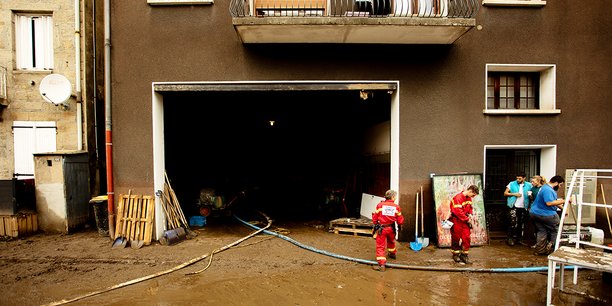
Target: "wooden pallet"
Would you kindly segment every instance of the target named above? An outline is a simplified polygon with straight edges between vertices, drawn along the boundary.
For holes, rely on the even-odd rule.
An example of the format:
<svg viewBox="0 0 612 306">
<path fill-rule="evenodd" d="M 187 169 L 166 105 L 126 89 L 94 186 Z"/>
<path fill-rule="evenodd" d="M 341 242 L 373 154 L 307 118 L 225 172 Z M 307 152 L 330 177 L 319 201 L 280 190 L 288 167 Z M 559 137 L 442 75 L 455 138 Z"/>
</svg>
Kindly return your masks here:
<svg viewBox="0 0 612 306">
<path fill-rule="evenodd" d="M 10 215 L 0 216 L 0 236 L 7 236 L 17 238 L 15 237 L 25 236 L 37 232 L 38 230 L 37 214 L 34 212 L 29 212 L 25 213 L 19 213 L 15 215 Z"/>
<path fill-rule="evenodd" d="M 329 228 L 336 234 L 351 234 L 354 236 L 372 236 L 373 224 L 371 220 L 363 218 L 359 219 L 353 218 L 341 218 L 330 221 L 330 225 Z"/>
<path fill-rule="evenodd" d="M 118 207 L 115 231 L 115 239 L 122 236 L 126 237 L 129 240 L 143 240 L 145 245 L 150 245 L 152 240 L 153 221 L 154 213 L 154 198 L 150 196 L 132 195 L 119 195 L 120 200 Z M 125 233 L 123 230 L 125 227 Z"/>
</svg>

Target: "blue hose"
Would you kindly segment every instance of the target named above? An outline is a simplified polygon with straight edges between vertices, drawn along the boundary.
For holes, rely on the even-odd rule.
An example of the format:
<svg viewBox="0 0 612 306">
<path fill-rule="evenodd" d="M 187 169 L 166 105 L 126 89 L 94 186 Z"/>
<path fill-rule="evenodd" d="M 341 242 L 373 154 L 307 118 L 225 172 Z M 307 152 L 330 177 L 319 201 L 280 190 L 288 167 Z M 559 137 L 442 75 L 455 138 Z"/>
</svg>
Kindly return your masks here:
<svg viewBox="0 0 612 306">
<path fill-rule="evenodd" d="M 451 268 L 424 266 L 419 266 L 388 263 L 386 263 L 387 267 L 403 269 L 432 271 L 453 272 L 470 272 L 493 273 L 510 273 L 533 272 L 547 272 L 549 267 L 531 267 L 509 268 L 472 268 L 468 267 L 460 268 Z M 264 230 L 264 233 L 275 236 L 307 250 L 324 255 L 340 259 L 371 265 L 377 265 L 377 261 L 368 260 L 346 256 L 333 253 L 323 250 L 317 249 L 299 242 L 286 236 L 272 231 Z M 236 219 L 247 226 L 257 230 L 262 229 L 241 219 L 238 216 L 234 215 Z M 565 266 L 565 269 L 573 269 L 575 266 Z"/>
</svg>

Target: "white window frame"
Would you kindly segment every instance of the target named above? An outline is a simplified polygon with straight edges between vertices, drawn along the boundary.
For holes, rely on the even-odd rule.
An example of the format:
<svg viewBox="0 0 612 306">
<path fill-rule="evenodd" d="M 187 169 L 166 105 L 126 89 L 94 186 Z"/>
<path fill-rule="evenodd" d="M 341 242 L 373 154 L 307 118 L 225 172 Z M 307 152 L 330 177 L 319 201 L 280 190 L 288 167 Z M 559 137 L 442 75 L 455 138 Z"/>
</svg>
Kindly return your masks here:
<svg viewBox="0 0 612 306">
<path fill-rule="evenodd" d="M 14 144 L 13 148 L 14 162 L 14 173 L 28 175 L 21 175 L 16 178 L 23 179 L 34 178 L 34 159 L 33 154 L 38 153 L 52 152 L 56 151 L 56 139 L 57 129 L 56 122 L 50 121 L 14 121 L 12 126 L 13 130 L 13 138 Z"/>
<path fill-rule="evenodd" d="M 485 68 L 484 105 L 483 113 L 489 115 L 543 115 L 558 114 L 562 111 L 556 108 L 556 65 L 552 64 L 486 64 Z M 488 80 L 489 72 L 539 72 L 539 109 L 498 109 L 488 108 L 487 100 Z"/>
<path fill-rule="evenodd" d="M 16 69 L 21 70 L 52 70 L 54 65 L 54 52 L 53 41 L 54 35 L 52 14 L 37 14 L 15 13 L 15 47 Z"/>
<path fill-rule="evenodd" d="M 483 0 L 482 3 L 483 6 L 513 6 L 534 7 L 542 7 L 546 5 L 546 1 L 538 0 Z"/>
</svg>

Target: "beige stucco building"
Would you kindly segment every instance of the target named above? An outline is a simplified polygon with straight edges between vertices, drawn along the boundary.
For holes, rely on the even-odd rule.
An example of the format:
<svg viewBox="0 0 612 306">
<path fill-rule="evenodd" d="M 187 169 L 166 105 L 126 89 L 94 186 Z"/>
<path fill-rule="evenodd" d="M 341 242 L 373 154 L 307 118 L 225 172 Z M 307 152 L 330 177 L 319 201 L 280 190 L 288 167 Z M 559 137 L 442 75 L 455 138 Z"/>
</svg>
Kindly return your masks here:
<svg viewBox="0 0 612 306">
<path fill-rule="evenodd" d="M 0 2 L 0 73 L 3 81 L 0 96 L 0 180 L 26 180 L 34 178 L 34 153 L 53 152 L 86 152 L 91 162 L 86 193 L 97 193 L 99 189 L 96 137 L 94 131 L 98 121 L 95 116 L 101 114 L 95 110 L 100 104 L 101 85 L 103 81 L 102 74 L 95 70 L 96 61 L 102 62 L 95 51 L 102 49 L 102 29 L 95 29 L 94 24 L 102 24 L 101 20 L 96 22 L 96 15 L 101 15 L 102 3 L 93 1 L 51 0 L 43 1 L 11 0 Z M 41 83 L 49 76 L 47 80 L 41 90 Z"/>
</svg>

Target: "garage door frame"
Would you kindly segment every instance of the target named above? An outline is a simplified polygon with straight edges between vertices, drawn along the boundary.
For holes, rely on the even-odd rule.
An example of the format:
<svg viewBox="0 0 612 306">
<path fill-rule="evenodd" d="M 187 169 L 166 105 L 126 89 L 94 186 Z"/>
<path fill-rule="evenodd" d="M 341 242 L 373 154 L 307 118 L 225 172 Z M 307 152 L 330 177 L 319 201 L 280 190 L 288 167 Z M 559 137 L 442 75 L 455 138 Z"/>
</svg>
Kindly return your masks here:
<svg viewBox="0 0 612 306">
<path fill-rule="evenodd" d="M 399 81 L 388 80 L 384 81 L 364 80 L 356 81 L 245 81 L 181 82 L 152 82 L 152 120 L 154 191 L 163 190 L 165 165 L 164 122 L 164 104 L 163 93 L 167 92 L 246 91 L 314 91 L 337 90 L 351 90 L 355 91 L 366 90 L 388 90 L 391 94 L 391 117 L 390 180 L 390 189 L 399 190 L 399 133 Z M 162 213 L 155 213 L 155 236 L 158 241 L 164 232 L 165 217 Z M 162 212 L 161 201 L 158 196 L 155 207 L 156 212 Z"/>
</svg>

